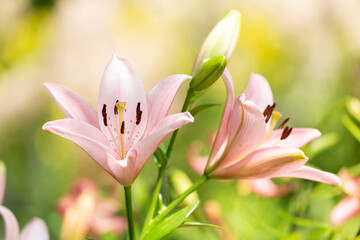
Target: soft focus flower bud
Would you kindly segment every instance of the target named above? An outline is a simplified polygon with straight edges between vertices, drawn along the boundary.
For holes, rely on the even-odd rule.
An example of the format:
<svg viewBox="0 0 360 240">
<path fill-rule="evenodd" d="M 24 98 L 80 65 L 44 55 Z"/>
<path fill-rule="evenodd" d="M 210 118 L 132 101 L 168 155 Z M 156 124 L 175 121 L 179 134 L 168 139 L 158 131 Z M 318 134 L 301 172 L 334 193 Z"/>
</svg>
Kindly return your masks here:
<svg viewBox="0 0 360 240">
<path fill-rule="evenodd" d="M 240 18 L 241 14 L 236 10 L 232 10 L 219 22 L 217 24 L 210 33 L 207 37 L 203 44 L 200 52 L 195 63 L 194 73 L 200 65 L 204 59 L 210 58 L 219 55 L 224 55 L 227 59 L 231 59 L 230 58 L 234 49 L 238 38 L 240 27 Z"/>
<path fill-rule="evenodd" d="M 349 98 L 346 105 L 347 105 L 347 108 L 350 114 L 360 122 L 360 100 L 352 97 L 353 98 Z"/>
<path fill-rule="evenodd" d="M 194 74 L 194 75 L 190 83 L 190 89 L 194 91 L 200 91 L 205 89 L 212 85 L 222 74 L 225 69 L 227 60 L 224 56 L 215 56 L 203 63 Z"/>
<path fill-rule="evenodd" d="M 185 173 L 179 170 L 174 170 L 176 171 L 173 171 L 170 177 L 170 179 L 172 183 L 177 194 L 181 194 L 182 193 L 189 188 L 193 184 L 192 182 Z M 188 196 L 184 201 L 187 205 L 195 204 L 199 201 L 199 197 L 197 193 L 198 192 L 194 192 Z"/>
</svg>

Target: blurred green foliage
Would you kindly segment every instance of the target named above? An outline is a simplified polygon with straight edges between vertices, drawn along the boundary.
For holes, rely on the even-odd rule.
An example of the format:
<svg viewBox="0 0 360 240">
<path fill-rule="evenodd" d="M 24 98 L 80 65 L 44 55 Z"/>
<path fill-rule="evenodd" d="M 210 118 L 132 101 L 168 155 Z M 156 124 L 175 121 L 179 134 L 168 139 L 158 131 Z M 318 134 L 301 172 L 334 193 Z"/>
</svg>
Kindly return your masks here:
<svg viewBox="0 0 360 240">
<path fill-rule="evenodd" d="M 7 165 L 7 187 L 4 204 L 16 214 L 21 227 L 34 216 L 44 219 L 48 225 L 52 239 L 58 239 L 62 219 L 55 210 L 56 203 L 60 196 L 68 192 L 73 180 L 85 176 L 92 178 L 98 182 L 114 181 L 84 153 L 69 141 L 43 131 L 41 127 L 45 122 L 64 117 L 44 88 L 29 97 L 27 93 L 39 88 L 42 81 L 52 81 L 51 77 L 73 83 L 76 91 L 99 86 L 101 72 L 91 73 L 92 59 L 110 57 L 112 52 L 102 52 L 103 56 L 96 51 L 105 43 L 114 47 L 113 51 L 126 56 L 137 66 L 145 66 L 145 70 L 139 69 L 141 75 L 145 73 L 146 87 L 154 85 L 154 80 L 175 73 L 189 73 L 201 44 L 210 29 L 228 10 L 235 8 L 242 12 L 242 22 L 240 38 L 229 66 L 234 78 L 235 93 L 239 94 L 244 90 L 251 71 L 264 75 L 270 82 L 278 110 L 290 118 L 290 125 L 296 127 L 316 127 L 325 135 L 304 149 L 312 164 L 325 170 L 337 173 L 342 166 L 353 167 L 360 163 L 360 143 L 352 129 L 359 129 L 360 124 L 346 107 L 348 96 L 360 98 L 360 45 L 352 36 L 360 33 L 360 29 L 348 25 L 351 20 L 352 5 L 337 9 L 338 3 L 322 1 L 318 4 L 308 4 L 291 19 L 285 11 L 293 12 L 297 5 L 282 4 L 281 12 L 269 3 L 252 3 L 244 1 L 214 1 L 172 5 L 163 1 L 100 1 L 80 1 L 31 0 L 21 1 L 6 28 L 0 26 L 0 117 L 0 157 Z M 291 193 L 280 199 L 264 199 L 252 193 L 243 195 L 237 188 L 237 182 L 210 182 L 198 191 L 200 200 L 213 199 L 219 202 L 223 210 L 223 220 L 238 239 L 280 239 L 287 240 L 310 239 L 354 239 L 359 230 L 360 218 L 356 217 L 347 223 L 338 227 L 332 227 L 328 220 L 330 211 L 344 195 L 340 188 L 303 180 L 285 180 L 291 183 Z M 188 146 L 194 140 L 200 140 L 206 143 L 209 133 L 217 129 L 223 108 L 216 105 L 201 112 L 196 117 L 196 121 L 181 131 L 171 160 L 171 168 L 179 168 L 193 179 L 198 178 L 185 161 Z M 156 177 L 156 164 L 151 159 L 133 185 L 135 213 L 139 229 Z M 186 227 L 180 229 L 169 235 L 166 239 L 220 239 L 214 229 Z M 222 81 L 218 81 L 199 98 L 198 104 L 224 104 L 225 90 Z M 117 10 L 106 15 L 103 25 L 92 26 L 82 21 L 84 11 L 94 11 L 92 16 L 111 9 Z M 85 38 L 69 34 L 63 37 L 59 23 L 68 19 L 72 21 L 68 28 L 80 25 L 85 27 L 76 32 Z M 207 222 L 202 201 L 190 220 Z M 92 74 L 85 87 L 75 82 L 86 72 Z M 81 45 L 92 41 L 99 47 L 79 49 Z M 105 29 L 95 40 L 90 33 L 99 29 Z M 177 98 L 178 105 L 182 104 L 186 86 Z M 66 14 L 71 11 L 75 12 L 75 21 Z M 18 98 L 23 99 L 20 104 L 14 104 Z M 49 70 L 48 61 L 55 67 Z M 0 236 L 4 226 L 0 222 Z M 82 63 L 83 69 L 77 66 L 78 61 Z M 64 67 L 66 62 L 70 62 L 70 67 Z M 22 84 L 33 87 L 21 88 Z M 76 77 L 65 80 L 69 75 Z M 107 239 L 114 239 L 109 233 Z M 90 102 L 98 96 L 93 96 Z"/>
</svg>

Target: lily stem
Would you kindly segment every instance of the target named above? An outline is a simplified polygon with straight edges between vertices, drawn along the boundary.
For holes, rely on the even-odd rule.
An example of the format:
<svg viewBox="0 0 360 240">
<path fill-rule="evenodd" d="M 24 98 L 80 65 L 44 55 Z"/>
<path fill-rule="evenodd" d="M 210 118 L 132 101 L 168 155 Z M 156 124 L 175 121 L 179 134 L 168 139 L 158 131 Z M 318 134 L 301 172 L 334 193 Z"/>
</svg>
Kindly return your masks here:
<svg viewBox="0 0 360 240">
<path fill-rule="evenodd" d="M 131 185 L 129 186 L 124 186 L 125 197 L 126 205 L 126 209 L 128 222 L 129 238 L 131 240 L 136 240 L 136 236 L 134 224 L 134 220 L 132 206 L 132 200 L 131 189 Z"/>
<path fill-rule="evenodd" d="M 165 167 L 161 167 L 160 169 L 159 167 L 159 172 L 158 177 L 153 194 L 148 211 L 144 222 L 142 232 L 140 238 L 141 240 L 144 236 L 144 234 L 146 230 L 149 225 L 150 224 L 155 212 L 158 200 L 158 199 L 162 184 L 165 173 Z"/>
<path fill-rule="evenodd" d="M 185 112 L 189 110 L 193 102 L 192 99 L 196 93 L 189 89 L 185 100 L 182 108 L 181 112 Z M 176 139 L 180 129 L 178 129 L 174 131 L 171 137 L 166 153 L 167 158 L 169 159 L 174 145 Z"/>
<path fill-rule="evenodd" d="M 196 190 L 205 183 L 209 180 L 209 177 L 205 175 L 202 175 L 197 181 L 184 192 L 180 195 L 173 201 L 169 204 L 165 210 L 155 218 L 154 217 L 154 222 L 156 223 L 161 221 L 163 219 L 189 195 Z"/>
</svg>

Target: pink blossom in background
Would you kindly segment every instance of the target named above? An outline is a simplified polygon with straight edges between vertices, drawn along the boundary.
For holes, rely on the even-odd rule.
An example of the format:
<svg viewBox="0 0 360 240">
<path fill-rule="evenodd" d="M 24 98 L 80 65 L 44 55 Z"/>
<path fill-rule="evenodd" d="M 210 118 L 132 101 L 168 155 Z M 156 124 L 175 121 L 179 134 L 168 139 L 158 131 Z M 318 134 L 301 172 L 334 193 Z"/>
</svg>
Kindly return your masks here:
<svg viewBox="0 0 360 240">
<path fill-rule="evenodd" d="M 273 111 L 275 107 L 271 90 L 269 85 L 265 78 L 257 74 L 252 74 L 245 92 L 237 97 L 233 105 L 233 87 L 232 78 L 229 71 L 225 69 L 223 76 L 227 91 L 227 96 L 224 111 L 219 129 L 208 160 L 206 162 L 204 157 L 198 158 L 195 157 L 190 160 L 190 165 L 198 171 L 205 168 L 205 172 L 209 177 L 217 179 L 258 179 L 282 177 L 289 177 L 302 178 L 332 184 L 340 184 L 341 180 L 336 175 L 303 165 L 309 160 L 299 148 L 321 135 L 317 129 L 305 128 L 291 128 L 286 125 L 287 119 L 276 130 L 275 128 L 281 116 L 280 112 Z M 196 156 L 196 152 L 192 152 L 191 156 Z"/>
<path fill-rule="evenodd" d="M 46 224 L 42 219 L 34 217 L 30 222 L 26 224 L 20 234 L 18 223 L 15 216 L 9 209 L 2 205 L 3 197 L 4 199 L 6 176 L 6 171 L 4 163 L 0 161 L 0 215 L 3 217 L 5 226 L 5 233 L 4 240 L 49 240 L 49 235 Z"/>
<path fill-rule="evenodd" d="M 65 87 L 52 83 L 44 83 L 67 118 L 46 123 L 43 127 L 44 130 L 49 131 L 70 140 L 79 146 L 103 168 L 116 179 L 125 186 L 131 185 L 147 161 L 155 151 L 164 138 L 173 131 L 194 120 L 189 112 L 167 115 L 173 100 L 179 88 L 190 76 L 182 74 L 172 75 L 159 82 L 146 96 L 142 82 L 137 74 L 125 58 L 113 56 L 104 73 L 100 86 L 97 112 L 85 99 Z"/>
<path fill-rule="evenodd" d="M 343 199 L 335 206 L 331 212 L 330 217 L 330 223 L 333 225 L 339 225 L 344 223 L 354 217 L 360 214 L 360 177 L 351 177 L 346 167 L 340 170 L 339 176 L 342 180 L 342 187 L 344 191 L 348 196 Z"/>
<path fill-rule="evenodd" d="M 70 193 L 61 197 L 58 202 L 57 207 L 58 211 L 63 219 L 63 224 L 61 232 L 61 239 L 66 240 L 71 239 L 75 236 L 80 239 L 84 238 L 85 236 L 100 237 L 103 233 L 111 232 L 119 236 L 123 234 L 127 227 L 127 222 L 126 217 L 117 215 L 119 208 L 119 201 L 114 197 L 104 198 L 100 196 L 100 190 L 96 184 L 91 179 L 80 179 L 74 186 Z"/>
</svg>

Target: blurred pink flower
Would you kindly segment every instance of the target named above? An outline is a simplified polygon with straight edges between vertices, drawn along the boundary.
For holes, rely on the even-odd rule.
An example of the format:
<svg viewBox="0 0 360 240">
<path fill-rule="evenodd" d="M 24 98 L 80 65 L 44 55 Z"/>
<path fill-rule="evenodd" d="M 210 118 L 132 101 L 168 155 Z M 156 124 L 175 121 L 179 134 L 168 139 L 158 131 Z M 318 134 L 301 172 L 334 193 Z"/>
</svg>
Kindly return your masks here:
<svg viewBox="0 0 360 240">
<path fill-rule="evenodd" d="M 227 90 L 227 97 L 221 123 L 209 157 L 207 162 L 202 158 L 192 158 L 189 163 L 196 169 L 205 169 L 205 174 L 212 178 L 221 179 L 257 179 L 283 177 L 289 177 L 302 178 L 332 184 L 340 184 L 341 180 L 336 175 L 303 165 L 309 160 L 299 148 L 321 135 L 317 129 L 305 128 L 290 128 L 287 126 L 283 128 L 288 120 L 287 119 L 274 131 L 276 125 L 281 116 L 279 112 L 273 111 L 275 107 L 271 90 L 269 85 L 265 78 L 257 74 L 252 74 L 248 85 L 244 93 L 238 96 L 233 106 L 233 85 L 230 73 L 226 68 L 223 75 Z"/>
<path fill-rule="evenodd" d="M 183 74 L 173 75 L 164 79 L 153 88 L 147 96 L 140 78 L 125 58 L 113 56 L 103 75 L 99 91 L 98 112 L 83 98 L 65 87 L 52 83 L 44 83 L 67 118 L 46 123 L 42 128 L 70 140 L 79 146 L 103 168 L 116 179 L 125 186 L 131 185 L 145 164 L 165 137 L 175 130 L 188 123 L 193 122 L 193 118 L 189 112 L 175 114 L 167 116 L 169 110 L 176 93 L 184 81 L 191 77 Z"/>
<path fill-rule="evenodd" d="M 340 171 L 339 175 L 342 180 L 343 185 L 342 186 L 343 189 L 348 196 L 339 202 L 333 209 L 330 215 L 330 223 L 333 225 L 339 225 L 360 214 L 360 177 L 351 177 L 347 169 L 343 167 Z"/>
<path fill-rule="evenodd" d="M 256 194 L 262 197 L 271 198 L 280 198 L 287 194 L 290 190 L 290 185 L 287 183 L 280 185 L 280 186 L 276 184 L 270 179 L 253 179 L 255 180 L 251 180 L 251 190 Z"/>
<path fill-rule="evenodd" d="M 4 219 L 5 229 L 5 233 L 4 240 L 48 240 L 49 236 L 46 224 L 43 220 L 35 217 L 30 222 L 26 224 L 20 234 L 19 227 L 16 218 L 12 212 L 7 208 L 2 205 L 5 189 L 6 176 L 6 172 L 4 163 L 0 162 L 0 213 Z"/>
<path fill-rule="evenodd" d="M 82 179 L 75 184 L 71 193 L 61 197 L 56 207 L 63 218 L 63 224 L 61 232 L 61 239 L 65 240 L 70 239 L 74 239 L 74 235 L 78 239 L 82 239 L 88 235 L 95 237 L 100 237 L 103 233 L 111 232 L 117 235 L 121 235 L 127 229 L 127 222 L 126 218 L 116 214 L 119 210 L 118 201 L 114 198 L 102 198 L 99 193 L 99 189 L 95 183 L 89 179 Z"/>
</svg>

